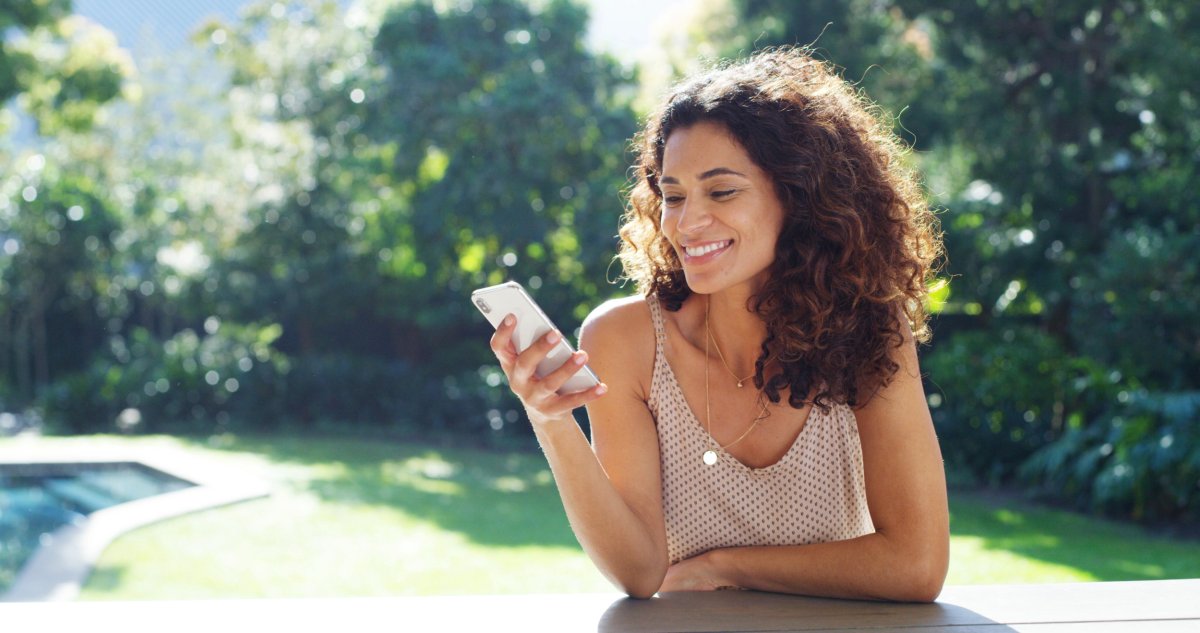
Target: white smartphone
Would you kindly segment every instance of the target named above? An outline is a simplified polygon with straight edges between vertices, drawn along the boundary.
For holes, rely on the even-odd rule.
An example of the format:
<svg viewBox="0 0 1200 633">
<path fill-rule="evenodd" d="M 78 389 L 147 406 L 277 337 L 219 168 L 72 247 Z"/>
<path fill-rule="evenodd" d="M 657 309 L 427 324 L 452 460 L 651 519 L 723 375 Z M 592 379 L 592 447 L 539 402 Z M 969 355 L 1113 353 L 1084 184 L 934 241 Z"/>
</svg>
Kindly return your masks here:
<svg viewBox="0 0 1200 633">
<path fill-rule="evenodd" d="M 518 354 L 546 334 L 557 329 L 532 298 L 518 282 L 510 282 L 476 290 L 470 295 L 473 302 L 494 328 L 498 328 L 507 314 L 513 314 L 518 321 L 512 339 Z M 569 360 L 574 351 L 564 336 L 537 366 L 535 372 L 538 377 L 542 377 L 556 370 Z M 588 367 L 584 366 L 556 392 L 561 395 L 579 392 L 600 385 L 599 380 Z"/>
</svg>

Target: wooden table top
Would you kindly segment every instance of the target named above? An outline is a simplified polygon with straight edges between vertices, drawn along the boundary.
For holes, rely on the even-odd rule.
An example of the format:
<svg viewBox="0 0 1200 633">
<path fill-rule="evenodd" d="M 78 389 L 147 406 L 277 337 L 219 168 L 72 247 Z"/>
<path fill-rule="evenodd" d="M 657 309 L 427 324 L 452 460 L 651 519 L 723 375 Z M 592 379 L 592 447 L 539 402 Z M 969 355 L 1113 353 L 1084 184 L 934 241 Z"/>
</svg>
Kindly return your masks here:
<svg viewBox="0 0 1200 633">
<path fill-rule="evenodd" d="M 132 631 L 509 631 L 616 631 L 634 633 L 736 631 L 874 631 L 1032 632 L 1200 631 L 1200 579 L 1180 580 L 1024 585 L 982 585 L 947 587 L 935 604 L 900 604 L 812 598 L 753 592 L 666 593 L 650 600 L 632 600 L 613 594 L 548 594 L 536 595 L 163 601 L 155 602 L 0 603 L 0 629 L 7 631 L 77 631 L 86 629 Z"/>
</svg>

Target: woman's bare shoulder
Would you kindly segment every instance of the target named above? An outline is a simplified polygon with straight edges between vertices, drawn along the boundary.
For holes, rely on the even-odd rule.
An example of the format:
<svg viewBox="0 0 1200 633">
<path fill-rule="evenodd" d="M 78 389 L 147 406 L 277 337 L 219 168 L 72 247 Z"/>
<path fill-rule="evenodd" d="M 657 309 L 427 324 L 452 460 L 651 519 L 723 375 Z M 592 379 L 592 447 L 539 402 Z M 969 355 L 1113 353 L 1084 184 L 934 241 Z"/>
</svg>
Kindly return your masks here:
<svg viewBox="0 0 1200 633">
<path fill-rule="evenodd" d="M 584 322 L 585 329 L 590 325 L 602 327 L 622 327 L 637 326 L 652 327 L 648 299 L 640 295 L 611 299 L 592 310 Z"/>
<path fill-rule="evenodd" d="M 655 344 L 653 323 L 647 298 L 638 295 L 606 301 L 591 312 L 583 324 L 580 339 L 580 346 L 587 351 L 590 357 L 606 364 L 639 367 L 652 365 Z"/>
<path fill-rule="evenodd" d="M 638 339 L 647 339 L 653 345 L 653 327 L 650 308 L 647 297 L 639 295 L 613 299 L 606 301 L 592 311 L 585 320 L 582 327 L 582 338 L 592 338 L 605 343 L 621 340 L 632 343 Z"/>
</svg>

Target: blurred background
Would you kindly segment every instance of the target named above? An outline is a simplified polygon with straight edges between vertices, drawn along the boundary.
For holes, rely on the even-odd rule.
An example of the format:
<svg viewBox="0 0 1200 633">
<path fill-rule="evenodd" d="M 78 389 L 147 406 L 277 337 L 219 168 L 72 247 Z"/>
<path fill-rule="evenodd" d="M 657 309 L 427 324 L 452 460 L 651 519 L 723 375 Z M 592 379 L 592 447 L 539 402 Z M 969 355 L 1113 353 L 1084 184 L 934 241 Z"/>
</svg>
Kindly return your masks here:
<svg viewBox="0 0 1200 633">
<path fill-rule="evenodd" d="M 428 1 L 240 1 L 0 0 L 0 162 L 0 437 L 191 448 L 280 479 L 294 493 L 174 525 L 195 536 L 240 523 L 244 537 L 265 503 L 278 505 L 253 550 L 277 548 L 270 565 L 295 577 L 313 568 L 311 549 L 279 539 L 324 501 L 403 514 L 393 533 L 376 533 L 384 518 L 333 513 L 321 547 L 347 537 L 340 570 L 368 530 L 379 543 L 404 542 L 430 525 L 442 531 L 443 562 L 409 570 L 417 545 L 395 555 L 390 574 L 358 584 L 363 572 L 312 571 L 313 584 L 284 589 L 273 575 L 249 595 L 460 591 L 476 545 L 498 554 L 497 572 L 466 591 L 603 588 L 571 537 L 526 423 L 487 347 L 490 328 L 467 299 L 471 289 L 512 279 L 523 283 L 566 332 L 603 300 L 635 292 L 613 260 L 629 165 L 628 141 L 666 85 L 704 62 L 781 44 L 809 44 L 878 103 L 912 151 L 945 232 L 949 261 L 932 287 L 933 342 L 921 350 L 927 390 L 952 486 L 964 492 L 954 509 L 959 550 L 1022 556 L 1048 565 L 1029 575 L 975 573 L 1000 559 L 952 568 L 951 582 L 1200 576 L 1200 257 L 1200 105 L 1195 66 L 1200 57 L 1200 4 L 1151 0 L 967 2 L 943 0 Z M 1147 562 L 1148 544 L 1114 562 L 1043 537 L 1058 528 L 1066 541 L 1099 515 L 1187 547 Z M 128 590 L 139 568 L 179 550 L 179 534 L 151 532 L 100 569 L 89 586 L 92 598 Z M 540 547 L 563 553 L 571 571 L 516 586 L 502 574 Z M 172 597 L 209 594 L 174 582 Z M 1004 507 L 1039 501 L 1020 513 Z"/>
</svg>

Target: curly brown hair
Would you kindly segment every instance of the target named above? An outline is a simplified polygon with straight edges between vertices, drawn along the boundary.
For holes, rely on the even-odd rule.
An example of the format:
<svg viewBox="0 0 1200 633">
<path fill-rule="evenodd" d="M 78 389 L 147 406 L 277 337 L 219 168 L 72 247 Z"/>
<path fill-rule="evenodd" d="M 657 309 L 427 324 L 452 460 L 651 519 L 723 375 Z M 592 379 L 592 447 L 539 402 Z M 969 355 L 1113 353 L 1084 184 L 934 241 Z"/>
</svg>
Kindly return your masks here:
<svg viewBox="0 0 1200 633">
<path fill-rule="evenodd" d="M 666 141 L 673 131 L 704 121 L 722 125 L 772 179 L 786 215 L 768 280 L 748 306 L 764 320 L 768 332 L 756 364 L 755 384 L 778 404 L 781 388 L 790 388 L 789 405 L 802 408 L 816 387 L 812 403 L 824 408 L 837 401 L 859 406 L 890 381 L 898 369 L 889 352 L 904 343 L 906 326 L 918 342 L 930 339 L 924 299 L 943 252 L 938 221 L 926 201 L 917 173 L 902 161 L 908 150 L 893 133 L 881 110 L 843 80 L 830 63 L 814 59 L 806 50 L 791 47 L 762 51 L 740 63 L 717 67 L 678 85 L 633 141 L 638 155 L 621 232 L 620 258 L 627 278 L 634 280 L 642 295 L 657 295 L 668 310 L 678 310 L 690 294 L 678 256 L 660 227 L 662 197 L 658 184 Z M 763 372 L 770 358 L 778 359 L 781 371 L 766 379 Z"/>
</svg>

